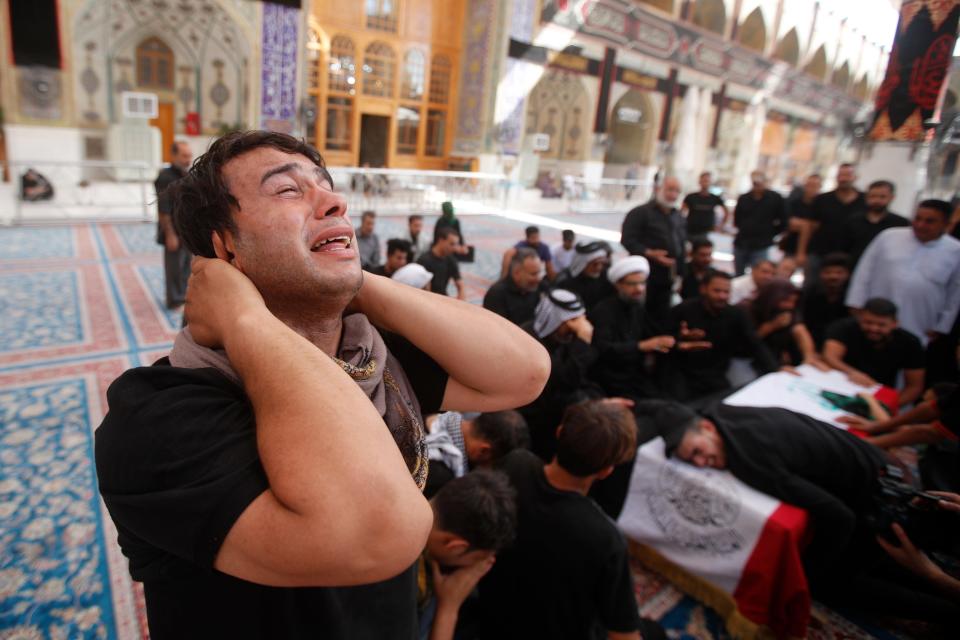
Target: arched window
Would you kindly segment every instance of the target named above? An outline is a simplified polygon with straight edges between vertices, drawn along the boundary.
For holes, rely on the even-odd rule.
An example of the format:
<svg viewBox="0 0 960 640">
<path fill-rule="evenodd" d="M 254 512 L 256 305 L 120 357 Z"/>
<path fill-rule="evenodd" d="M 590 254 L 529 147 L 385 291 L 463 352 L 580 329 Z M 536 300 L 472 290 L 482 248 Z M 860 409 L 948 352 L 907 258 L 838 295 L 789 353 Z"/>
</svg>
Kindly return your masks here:
<svg viewBox="0 0 960 640">
<path fill-rule="evenodd" d="M 375 41 L 368 46 L 364 54 L 363 77 L 363 94 L 382 97 L 390 97 L 394 96 L 395 54 L 391 47 L 383 42 Z"/>
<path fill-rule="evenodd" d="M 355 91 L 356 76 L 354 43 L 348 36 L 338 35 L 331 40 L 328 70 L 328 90 L 344 92 L 354 95 Z"/>
<path fill-rule="evenodd" d="M 449 99 L 451 75 L 451 64 L 450 59 L 446 55 L 438 54 L 433 57 L 431 65 L 429 101 L 438 104 L 447 104 Z"/>
<path fill-rule="evenodd" d="M 425 70 L 426 63 L 424 54 L 419 49 L 411 49 L 405 55 L 402 73 L 402 79 L 400 95 L 402 99 L 417 100 L 421 100 L 424 94 L 426 78 L 425 79 L 426 68 Z"/>
<path fill-rule="evenodd" d="M 766 46 L 766 26 L 761 9 L 758 7 L 748 15 L 746 19 L 741 23 L 737 38 L 740 44 L 759 53 L 763 53 Z"/>
<path fill-rule="evenodd" d="M 727 17 L 726 14 L 726 8 L 723 0 L 697 0 L 691 16 L 691 22 L 707 30 L 718 34 L 723 35 L 725 31 Z"/>
<path fill-rule="evenodd" d="M 868 78 L 865 73 L 855 85 L 854 84 L 853 91 L 854 95 L 861 101 L 866 102 L 869 96 L 870 91 Z M 951 107 L 954 105 L 948 104 L 950 101 L 950 92 L 948 92 L 944 103 L 944 110 Z"/>
<path fill-rule="evenodd" d="M 774 53 L 774 57 L 795 66 L 799 63 L 799 41 L 797 33 L 795 29 L 790 29 L 780 41 Z"/>
<path fill-rule="evenodd" d="M 156 37 L 152 37 L 145 40 L 138 45 L 136 50 L 137 72 L 137 82 L 140 87 L 174 90 L 174 56 L 172 51 L 163 41 Z"/>
<path fill-rule="evenodd" d="M 814 54 L 808 63 L 805 68 L 805 72 L 817 79 L 823 81 L 826 79 L 827 69 L 827 61 L 825 49 L 822 44 Z"/>
<path fill-rule="evenodd" d="M 371 29 L 396 33 L 397 29 L 397 0 L 365 0 L 366 27 Z"/>
</svg>

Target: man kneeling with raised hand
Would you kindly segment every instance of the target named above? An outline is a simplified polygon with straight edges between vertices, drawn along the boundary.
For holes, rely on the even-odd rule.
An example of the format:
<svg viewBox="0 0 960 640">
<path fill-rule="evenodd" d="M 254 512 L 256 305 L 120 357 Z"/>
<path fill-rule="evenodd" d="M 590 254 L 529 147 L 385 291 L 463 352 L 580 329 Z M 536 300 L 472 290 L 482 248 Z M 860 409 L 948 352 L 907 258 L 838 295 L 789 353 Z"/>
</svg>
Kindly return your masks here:
<svg viewBox="0 0 960 640">
<path fill-rule="evenodd" d="M 482 309 L 361 272 L 353 228 L 318 151 L 287 135 L 257 131 L 232 133 L 216 141 L 179 183 L 173 212 L 178 234 L 196 256 L 187 296 L 188 328 L 178 336 L 169 359 L 124 373 L 108 390 L 109 412 L 95 437 L 98 482 L 135 580 L 143 582 L 151 637 L 155 639 L 199 637 L 328 638 L 411 638 L 417 633 L 415 563 L 431 528 L 432 512 L 421 492 L 428 467 L 421 415 L 441 409 L 491 411 L 525 405 L 539 394 L 550 371 L 546 351 L 519 328 Z"/>
</svg>

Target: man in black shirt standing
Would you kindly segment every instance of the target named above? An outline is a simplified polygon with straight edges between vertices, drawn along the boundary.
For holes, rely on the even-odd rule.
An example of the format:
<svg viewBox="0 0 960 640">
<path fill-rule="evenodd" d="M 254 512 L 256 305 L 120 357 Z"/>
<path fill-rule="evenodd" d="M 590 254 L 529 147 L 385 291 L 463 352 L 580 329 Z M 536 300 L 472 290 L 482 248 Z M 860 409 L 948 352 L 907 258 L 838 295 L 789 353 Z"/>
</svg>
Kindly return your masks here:
<svg viewBox="0 0 960 640">
<path fill-rule="evenodd" d="M 892 388 L 896 388 L 898 372 L 903 371 L 904 386 L 899 395 L 900 406 L 904 406 L 917 400 L 923 392 L 924 382 L 925 352 L 918 338 L 911 333 L 897 326 L 897 306 L 892 302 L 882 298 L 874 298 L 867 301 L 857 317 L 840 320 L 829 327 L 824 348 L 824 358 L 830 366 L 846 374 L 852 382 L 865 386 L 882 384 Z"/>
<path fill-rule="evenodd" d="M 522 331 L 495 315 L 361 271 L 344 197 L 335 191 L 318 151 L 291 136 L 267 131 L 234 132 L 216 140 L 177 187 L 177 234 L 195 254 L 186 307 L 188 326 L 178 337 L 169 358 L 126 372 L 108 389 L 109 412 L 96 433 L 96 462 L 99 487 L 135 580 L 143 582 L 150 633 L 152 638 L 223 637 L 290 638 L 412 638 L 416 631 L 415 562 L 431 529 L 432 513 L 422 494 L 427 466 L 422 413 L 440 410 L 504 409 L 528 402 L 544 383 L 550 366 L 543 350 Z"/>
<path fill-rule="evenodd" d="M 483 299 L 483 307 L 509 320 L 519 326 L 533 320 L 540 294 L 541 275 L 543 264 L 535 250 L 530 248 L 520 248 L 515 251 L 508 265 L 508 275 L 490 287 Z"/>
<path fill-rule="evenodd" d="M 738 229 L 734 242 L 735 275 L 739 276 L 745 273 L 746 268 L 758 260 L 766 258 L 776 236 L 784 231 L 787 223 L 783 197 L 774 191 L 767 189 L 766 177 L 762 172 L 756 171 L 751 174 L 752 190 L 740 196 L 734 211 L 734 226 Z"/>
<path fill-rule="evenodd" d="M 615 466 L 634 457 L 636 448 L 636 424 L 630 411 L 613 401 L 596 400 L 569 407 L 557 431 L 557 453 L 547 465 L 526 450 L 516 450 L 504 458 L 499 466 L 511 480 L 517 492 L 518 535 L 513 547 L 501 551 L 493 568 L 480 582 L 481 638 L 492 640 L 547 638 L 554 640 L 640 639 L 641 629 L 646 637 L 657 638 L 658 625 L 639 619 L 626 541 L 611 519 L 586 495 L 595 481 L 609 476 Z"/>
<path fill-rule="evenodd" d="M 161 170 L 155 182 L 157 197 L 158 217 L 157 242 L 164 246 L 165 301 L 167 308 L 174 309 L 184 304 L 186 294 L 187 282 L 190 275 L 190 261 L 192 257 L 188 248 L 181 243 L 173 224 L 174 203 L 171 189 L 172 185 L 185 176 L 192 159 L 192 151 L 185 142 L 174 142 L 171 148 L 172 160 L 169 166 Z"/>
<path fill-rule="evenodd" d="M 682 216 L 675 206 L 680 193 L 680 183 L 676 177 L 666 177 L 659 186 L 654 200 L 628 212 L 622 224 L 621 243 L 631 255 L 643 256 L 649 260 L 651 269 L 647 284 L 647 310 L 656 322 L 664 322 L 670 306 L 674 279 L 683 275 L 686 237 Z"/>
<path fill-rule="evenodd" d="M 785 255 L 795 257 L 799 266 L 803 267 L 806 262 L 806 254 L 798 251 L 802 236 L 804 248 L 809 245 L 810 223 L 813 217 L 813 205 L 816 198 L 820 193 L 822 185 L 822 180 L 820 174 L 812 174 L 807 177 L 802 188 L 792 193 L 785 203 L 786 214 L 788 219 L 786 232 L 781 239 L 779 247 Z"/>
<path fill-rule="evenodd" d="M 713 269 L 703 279 L 700 297 L 685 301 L 670 310 L 667 332 L 676 338 L 677 344 L 666 361 L 665 391 L 669 396 L 682 401 L 700 399 L 727 391 L 731 388 L 726 374 L 733 357 L 752 357 L 754 367 L 760 373 L 768 373 L 777 370 L 777 363 L 758 337 L 744 309 L 728 304 L 730 292 L 730 275 Z"/>
<path fill-rule="evenodd" d="M 849 257 L 843 253 L 833 253 L 824 257 L 820 264 L 819 278 L 815 284 L 804 290 L 801 301 L 799 319 L 807 328 L 819 352 L 826 338 L 827 328 L 835 321 L 850 317 L 849 309 L 844 302 L 851 274 Z"/>
<path fill-rule="evenodd" d="M 439 228 L 436 234 L 437 238 L 434 242 L 430 251 L 420 257 L 417 262 L 433 274 L 433 279 L 431 283 L 431 292 L 447 295 L 449 280 L 453 280 L 457 290 L 457 299 L 466 300 L 466 293 L 463 281 L 460 274 L 458 262 L 454 256 L 458 251 L 460 244 L 459 236 L 449 227 Z"/>
<path fill-rule="evenodd" d="M 718 207 L 723 211 L 721 228 L 725 228 L 729 218 L 729 212 L 721 198 L 711 192 L 712 176 L 711 172 L 703 172 L 699 178 L 700 191 L 689 194 L 684 198 L 681 209 L 686 219 L 686 233 L 688 238 L 693 239 L 699 237 L 705 237 L 716 228 L 716 211 Z"/>
<path fill-rule="evenodd" d="M 804 247 L 805 237 L 801 237 L 797 252 L 807 256 L 804 287 L 808 287 L 815 283 L 819 270 L 819 264 L 823 257 L 829 253 L 845 251 L 844 226 L 849 217 L 866 209 L 865 195 L 856 189 L 855 184 L 857 178 L 855 166 L 845 162 L 838 168 L 836 189 L 819 195 L 814 202 L 812 219 L 810 223 L 809 243 Z"/>
<path fill-rule="evenodd" d="M 890 228 L 910 226 L 910 222 L 905 218 L 889 211 L 888 207 L 895 197 L 895 186 L 891 181 L 881 180 L 870 183 L 865 196 L 866 210 L 852 213 L 844 223 L 843 232 L 844 251 L 850 256 L 854 268 L 869 244 L 879 233 Z"/>
</svg>

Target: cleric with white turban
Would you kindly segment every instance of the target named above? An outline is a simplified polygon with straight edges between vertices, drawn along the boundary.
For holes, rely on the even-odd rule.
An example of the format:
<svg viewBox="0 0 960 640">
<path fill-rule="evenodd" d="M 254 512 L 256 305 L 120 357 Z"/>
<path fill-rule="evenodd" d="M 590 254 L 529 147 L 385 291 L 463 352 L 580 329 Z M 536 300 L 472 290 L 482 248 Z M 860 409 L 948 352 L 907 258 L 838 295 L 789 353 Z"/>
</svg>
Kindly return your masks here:
<svg viewBox="0 0 960 640">
<path fill-rule="evenodd" d="M 635 273 L 641 273 L 645 276 L 648 276 L 650 272 L 650 266 L 648 261 L 645 257 L 639 256 L 630 256 L 619 259 L 608 269 L 607 276 L 611 283 L 615 284 L 628 275 Z"/>
</svg>

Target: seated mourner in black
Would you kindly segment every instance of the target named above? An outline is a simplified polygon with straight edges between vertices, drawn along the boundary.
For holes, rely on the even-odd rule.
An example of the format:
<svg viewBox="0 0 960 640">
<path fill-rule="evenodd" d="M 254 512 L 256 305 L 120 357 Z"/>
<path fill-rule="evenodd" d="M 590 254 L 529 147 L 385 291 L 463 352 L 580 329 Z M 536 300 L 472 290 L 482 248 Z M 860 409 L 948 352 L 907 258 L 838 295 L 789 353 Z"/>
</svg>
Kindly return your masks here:
<svg viewBox="0 0 960 640">
<path fill-rule="evenodd" d="M 768 373 L 778 368 L 777 362 L 759 339 L 744 309 L 728 304 L 730 289 L 730 275 L 712 270 L 703 280 L 700 297 L 685 301 L 671 309 L 667 331 L 676 338 L 676 345 L 665 360 L 666 374 L 663 379 L 664 391 L 668 396 L 682 401 L 691 400 L 723 392 L 731 387 L 726 373 L 733 357 L 751 358 L 758 373 Z"/>
<path fill-rule="evenodd" d="M 897 375 L 901 370 L 924 369 L 924 353 L 919 340 L 909 332 L 900 328 L 895 328 L 887 339 L 874 341 L 870 340 L 861 329 L 856 318 L 847 318 L 838 321 L 828 329 L 827 341 L 836 341 L 844 345 L 846 350 L 843 359 L 846 363 L 870 376 L 879 383 L 892 387 L 896 386 Z"/>
<path fill-rule="evenodd" d="M 850 317 L 849 309 L 844 302 L 851 273 L 850 257 L 843 253 L 833 253 L 824 257 L 820 263 L 818 280 L 804 291 L 799 308 L 799 319 L 806 327 L 814 341 L 815 347 L 820 350 L 825 342 L 827 329 L 834 321 Z"/>
<path fill-rule="evenodd" d="M 635 455 L 636 427 L 629 410 L 608 401 L 594 400 L 568 408 L 559 431 L 556 457 L 546 465 L 529 451 L 517 450 L 505 457 L 498 466 L 510 479 L 517 492 L 517 538 L 513 547 L 501 551 L 492 570 L 480 581 L 481 638 L 493 640 L 548 638 L 555 640 L 594 640 L 616 633 L 635 638 L 639 630 L 645 638 L 664 637 L 656 625 L 639 619 L 630 569 L 626 541 L 612 520 L 586 495 L 594 481 L 608 475 L 617 464 Z"/>
<path fill-rule="evenodd" d="M 597 241 L 589 243 L 580 243 L 575 246 L 575 252 L 569 267 L 559 273 L 555 282 L 555 287 L 574 292 L 579 296 L 588 312 L 597 303 L 615 293 L 615 289 L 605 276 L 606 268 L 609 264 L 612 250 L 606 242 Z"/>
<path fill-rule="evenodd" d="M 910 404 L 919 399 L 924 387 L 925 353 L 918 338 L 911 333 L 898 327 L 896 318 L 897 308 L 895 304 L 883 298 L 873 298 L 866 302 L 858 317 L 839 320 L 828 329 L 827 338 L 824 348 L 824 358 L 831 367 L 847 374 L 851 381 L 866 386 L 871 386 L 878 383 L 896 389 L 898 375 L 902 370 L 904 383 L 899 393 L 900 405 Z"/>
<path fill-rule="evenodd" d="M 529 426 L 532 450 L 545 460 L 549 460 L 554 454 L 556 427 L 566 407 L 589 398 L 603 397 L 603 391 L 591 377 L 591 370 L 598 358 L 598 354 L 592 343 L 594 329 L 586 317 L 583 303 L 577 295 L 561 288 L 546 292 L 538 305 L 534 322 L 526 327 L 542 344 L 550 356 L 551 368 L 548 381 L 540 396 L 528 405 L 520 409 Z"/>
<path fill-rule="evenodd" d="M 99 487 L 134 579 L 143 582 L 151 638 L 317 638 L 346 639 L 414 638 L 417 582 L 412 568 L 430 533 L 433 514 L 422 493 L 428 468 L 422 411 L 496 409 L 528 403 L 544 385 L 549 364 L 540 346 L 520 329 L 492 314 L 362 271 L 343 196 L 335 191 L 318 151 L 289 135 L 247 130 L 218 138 L 177 185 L 175 222 L 178 235 L 195 255 L 187 298 L 188 327 L 178 335 L 168 360 L 126 372 L 108 390 L 109 411 L 96 433 L 95 454 Z M 513 362 L 508 370 L 484 360 L 491 349 Z"/>
<path fill-rule="evenodd" d="M 652 323 L 644 305 L 646 282 L 650 267 L 647 259 L 641 256 L 629 256 L 620 259 L 609 268 L 608 277 L 616 288 L 617 294 L 598 303 L 587 315 L 594 328 L 592 344 L 599 356 L 592 369 L 591 375 L 609 396 L 636 399 L 659 397 L 660 393 L 654 378 L 655 357 L 669 351 L 675 344 L 675 337 L 667 335 Z"/>
</svg>

